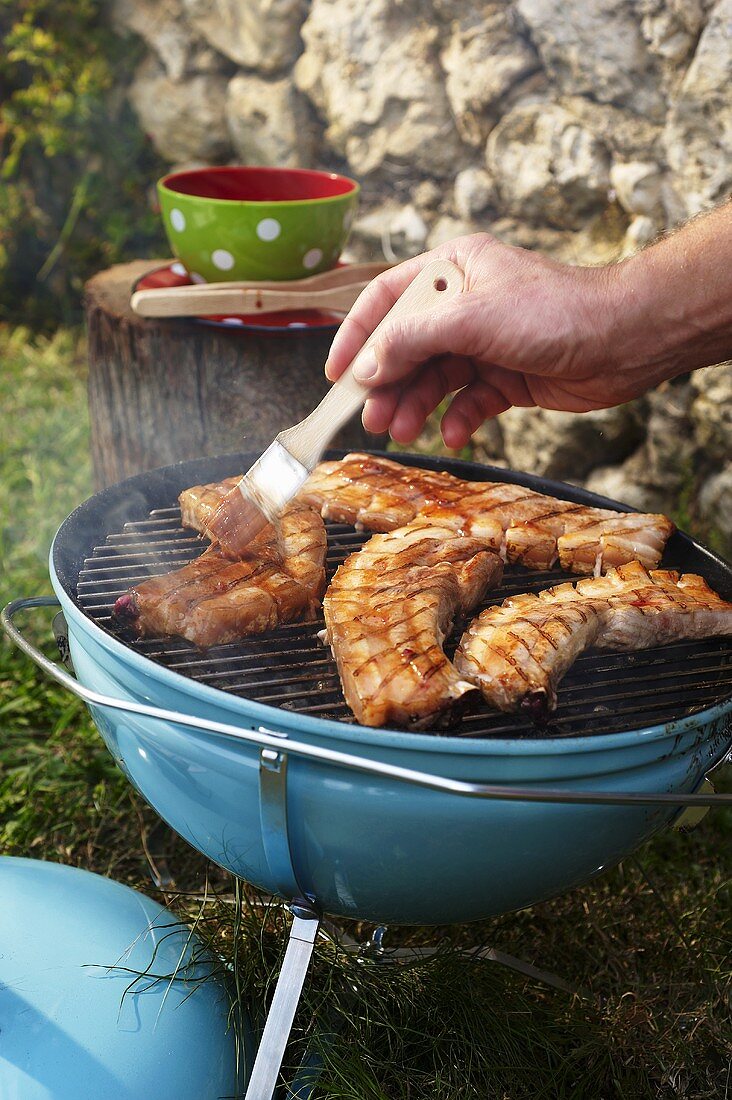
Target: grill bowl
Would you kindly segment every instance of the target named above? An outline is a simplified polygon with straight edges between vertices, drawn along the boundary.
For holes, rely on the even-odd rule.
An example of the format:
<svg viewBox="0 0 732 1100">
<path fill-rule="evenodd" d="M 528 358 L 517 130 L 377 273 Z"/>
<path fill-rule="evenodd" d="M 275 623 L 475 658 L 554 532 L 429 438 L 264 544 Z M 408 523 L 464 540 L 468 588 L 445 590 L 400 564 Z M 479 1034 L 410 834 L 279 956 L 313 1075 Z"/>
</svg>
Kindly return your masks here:
<svg viewBox="0 0 732 1100">
<path fill-rule="evenodd" d="M 671 821 L 677 810 L 668 806 L 590 806 L 488 801 L 424 788 L 288 754 L 286 838 L 300 889 L 331 914 L 389 923 L 441 924 L 479 919 L 532 904 L 580 884 L 614 864 Z M 145 518 L 152 509 L 171 506 L 181 489 L 246 469 L 256 455 L 190 461 L 138 476 L 95 495 L 72 514 L 60 528 L 51 551 L 51 580 L 66 618 L 75 673 L 82 685 L 103 694 L 249 730 L 266 730 L 315 746 L 455 780 L 564 790 L 691 793 L 730 745 L 730 698 L 669 721 L 589 736 L 468 738 L 372 729 L 272 706 L 208 686 L 161 665 L 116 637 L 82 609 L 77 587 L 80 572 L 93 547 L 128 522 Z M 260 788 L 260 756 L 257 746 L 177 722 L 92 706 L 92 715 L 114 758 L 139 792 L 178 833 L 215 862 L 271 893 L 286 895 L 272 854 L 284 839 L 275 835 Z M 724 563 L 683 535 L 675 535 L 667 555 L 669 564 L 700 572 L 724 595 L 730 595 L 730 572 Z M 606 507 L 611 502 L 573 487 L 451 460 L 440 465 L 465 478 L 515 481 L 557 496 Z M 409 455 L 413 465 L 436 466 L 436 462 Z"/>
</svg>

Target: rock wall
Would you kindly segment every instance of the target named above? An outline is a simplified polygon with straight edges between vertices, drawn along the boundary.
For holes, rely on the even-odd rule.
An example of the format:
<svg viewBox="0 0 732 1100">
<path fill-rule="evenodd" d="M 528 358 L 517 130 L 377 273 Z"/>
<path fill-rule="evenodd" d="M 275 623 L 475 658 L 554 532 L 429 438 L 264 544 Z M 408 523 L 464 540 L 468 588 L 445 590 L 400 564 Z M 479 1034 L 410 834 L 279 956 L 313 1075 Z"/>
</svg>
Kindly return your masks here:
<svg viewBox="0 0 732 1100">
<path fill-rule="evenodd" d="M 732 0 L 146 0 L 111 0 L 116 26 L 143 38 L 148 49 L 128 93 L 145 130 L 170 164 L 257 163 L 327 167 L 359 177 L 364 194 L 349 246 L 350 257 L 401 259 L 452 237 L 480 229 L 572 262 L 610 262 L 640 247 L 666 228 L 722 200 L 732 189 Z M 524 468 L 585 481 L 634 502 L 670 506 L 686 493 L 686 505 L 732 534 L 732 438 L 729 412 L 720 414 L 720 399 L 732 397 L 729 366 L 666 387 L 628 409 L 582 417 L 512 409 L 482 433 L 477 451 Z"/>
</svg>

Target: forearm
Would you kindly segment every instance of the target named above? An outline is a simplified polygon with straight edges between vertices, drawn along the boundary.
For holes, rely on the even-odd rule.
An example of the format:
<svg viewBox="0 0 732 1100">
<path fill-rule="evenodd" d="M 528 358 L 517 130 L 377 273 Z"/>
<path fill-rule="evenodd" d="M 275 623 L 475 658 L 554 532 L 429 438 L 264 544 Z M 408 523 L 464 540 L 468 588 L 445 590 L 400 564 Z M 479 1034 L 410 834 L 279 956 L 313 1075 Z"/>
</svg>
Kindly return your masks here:
<svg viewBox="0 0 732 1100">
<path fill-rule="evenodd" d="M 610 324 L 606 339 L 612 365 L 622 372 L 642 371 L 648 387 L 695 368 L 719 363 L 732 357 L 732 201 L 696 220 L 651 247 L 612 268 L 606 268 L 610 306 Z"/>
</svg>

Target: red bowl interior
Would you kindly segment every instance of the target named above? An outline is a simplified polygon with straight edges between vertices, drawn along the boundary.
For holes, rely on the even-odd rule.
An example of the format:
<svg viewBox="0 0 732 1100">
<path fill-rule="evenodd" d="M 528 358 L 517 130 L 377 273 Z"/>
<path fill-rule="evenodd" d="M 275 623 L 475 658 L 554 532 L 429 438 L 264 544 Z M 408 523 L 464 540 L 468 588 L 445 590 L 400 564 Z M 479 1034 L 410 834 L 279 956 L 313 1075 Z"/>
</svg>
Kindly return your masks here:
<svg viewBox="0 0 732 1100">
<path fill-rule="evenodd" d="M 356 189 L 358 185 L 354 180 L 336 174 L 302 169 L 284 169 L 260 167 L 242 167 L 234 166 L 197 169 L 174 173 L 164 178 L 162 183 L 168 190 L 188 195 L 212 199 L 257 202 L 298 201 L 330 198 L 346 194 Z"/>
</svg>

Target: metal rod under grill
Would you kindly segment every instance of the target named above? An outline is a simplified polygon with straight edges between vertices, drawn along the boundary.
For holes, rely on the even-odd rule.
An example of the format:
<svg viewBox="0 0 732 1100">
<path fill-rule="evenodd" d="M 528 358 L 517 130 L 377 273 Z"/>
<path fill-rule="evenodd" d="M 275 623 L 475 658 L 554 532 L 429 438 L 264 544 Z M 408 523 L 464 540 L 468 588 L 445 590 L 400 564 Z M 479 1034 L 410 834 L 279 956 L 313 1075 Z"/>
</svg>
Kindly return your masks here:
<svg viewBox="0 0 732 1100">
<path fill-rule="evenodd" d="M 712 638 L 629 653 L 591 652 L 580 657 L 560 685 L 557 709 L 547 727 L 538 727 L 522 716 L 497 713 L 482 705 L 446 733 L 473 738 L 505 737 L 524 738 L 594 735 L 639 728 L 678 719 L 726 699 L 732 691 L 732 643 Z M 182 639 L 143 639 L 125 643 L 165 667 L 221 690 L 298 713 L 350 722 L 354 720 L 343 698 L 335 662 L 316 636 L 325 623 L 320 619 L 289 624 L 272 631 L 204 651 Z M 77 587 L 78 606 L 102 627 L 122 638 L 110 616 L 116 598 L 144 578 L 179 568 L 202 552 L 207 543 L 182 526 L 178 507 L 154 509 L 147 518 L 126 523 L 122 531 L 110 534 L 104 544 L 95 547 L 80 572 Z M 473 614 L 516 593 L 537 591 L 577 577 L 559 571 L 532 573 L 508 565 L 503 582 Z M 329 581 L 338 566 L 370 537 L 346 526 L 328 523 L 327 573 Z M 445 648 L 451 657 L 465 624 L 457 622 Z"/>
</svg>

